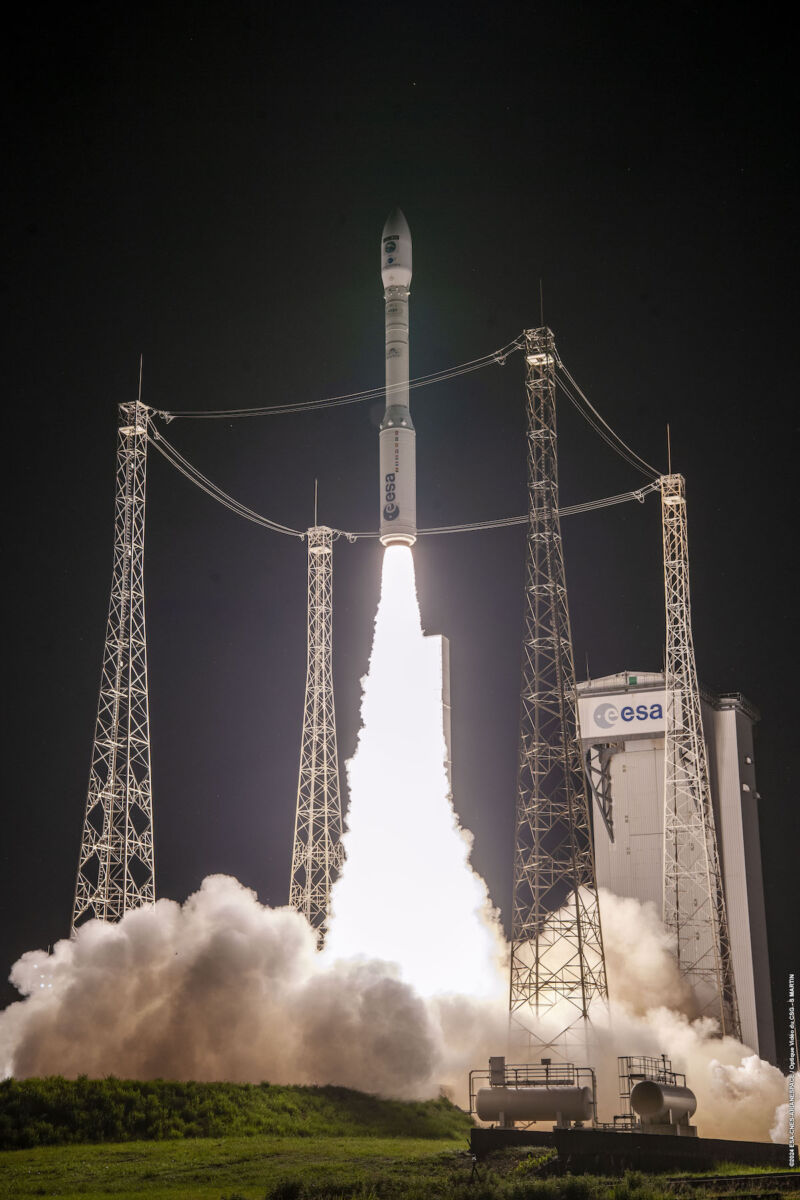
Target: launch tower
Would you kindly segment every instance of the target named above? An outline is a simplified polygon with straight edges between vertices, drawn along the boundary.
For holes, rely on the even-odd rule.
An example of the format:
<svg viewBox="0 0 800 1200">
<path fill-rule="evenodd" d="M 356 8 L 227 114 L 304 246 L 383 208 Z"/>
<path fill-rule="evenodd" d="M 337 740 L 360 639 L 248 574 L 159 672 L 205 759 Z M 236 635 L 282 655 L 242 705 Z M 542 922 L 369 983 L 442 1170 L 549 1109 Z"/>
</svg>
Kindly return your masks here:
<svg viewBox="0 0 800 1200">
<path fill-rule="evenodd" d="M 548 1049 L 565 1061 L 585 1050 L 587 1022 L 593 1005 L 608 998 L 591 837 L 589 808 L 577 727 L 576 685 L 558 505 L 555 381 L 556 352 L 552 332 L 547 328 L 526 331 L 526 371 L 529 513 L 527 537 L 520 735 L 515 830 L 510 995 L 511 1047 L 529 1056 Z"/>
<path fill-rule="evenodd" d="M 728 926 L 711 797 L 706 745 L 704 737 L 691 622 L 685 483 L 681 474 L 661 476 L 662 516 L 666 613 L 666 718 L 665 747 L 663 921 L 676 935 L 679 967 L 693 987 L 704 1014 L 718 1018 L 722 1032 L 740 1039 L 741 1035 Z"/>
<path fill-rule="evenodd" d="M 144 586 L 143 572 L 148 411 L 140 395 L 135 403 L 120 404 L 117 452 L 113 574 L 95 732 L 72 919 L 72 930 L 86 918 L 117 921 L 130 909 L 155 902 L 155 891 Z"/>
<path fill-rule="evenodd" d="M 318 934 L 319 944 L 323 940 L 332 884 L 342 864 L 342 825 L 332 666 L 332 560 L 333 532 L 329 527 L 316 525 L 308 529 L 308 604 L 307 673 L 290 888 L 290 905 L 303 913 Z"/>
</svg>

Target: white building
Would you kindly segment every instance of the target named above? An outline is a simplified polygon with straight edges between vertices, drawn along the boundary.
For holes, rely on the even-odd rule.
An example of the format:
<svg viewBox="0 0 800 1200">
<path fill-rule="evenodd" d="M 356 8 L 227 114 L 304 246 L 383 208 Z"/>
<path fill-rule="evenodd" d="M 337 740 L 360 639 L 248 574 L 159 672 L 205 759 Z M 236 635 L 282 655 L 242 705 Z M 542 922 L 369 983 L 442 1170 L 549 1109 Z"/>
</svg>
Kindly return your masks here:
<svg viewBox="0 0 800 1200">
<path fill-rule="evenodd" d="M 618 894 L 651 901 L 662 911 L 665 699 L 664 674 L 649 672 L 624 672 L 578 684 L 581 737 L 593 798 L 593 825 L 598 884 Z M 753 747 L 753 727 L 760 714 L 740 693 L 715 696 L 703 690 L 701 697 L 703 727 L 707 746 L 712 799 L 727 908 L 734 972 L 743 1040 L 764 1058 L 776 1061 L 769 970 Z"/>
</svg>

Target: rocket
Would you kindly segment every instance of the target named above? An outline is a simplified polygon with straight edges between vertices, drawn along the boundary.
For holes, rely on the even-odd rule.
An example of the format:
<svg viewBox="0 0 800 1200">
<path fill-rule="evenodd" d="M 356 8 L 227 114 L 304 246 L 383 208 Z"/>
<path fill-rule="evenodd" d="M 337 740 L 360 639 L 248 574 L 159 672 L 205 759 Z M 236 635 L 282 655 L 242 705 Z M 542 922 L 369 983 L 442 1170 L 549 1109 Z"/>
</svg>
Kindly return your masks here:
<svg viewBox="0 0 800 1200">
<path fill-rule="evenodd" d="M 409 409 L 409 328 L 408 303 L 412 270 L 412 246 L 410 230 L 402 212 L 395 208 L 386 221 L 381 238 L 381 270 L 385 306 L 386 406 L 379 433 L 380 491 L 380 541 L 386 546 L 397 544 L 411 546 L 416 540 L 416 436 Z"/>
</svg>

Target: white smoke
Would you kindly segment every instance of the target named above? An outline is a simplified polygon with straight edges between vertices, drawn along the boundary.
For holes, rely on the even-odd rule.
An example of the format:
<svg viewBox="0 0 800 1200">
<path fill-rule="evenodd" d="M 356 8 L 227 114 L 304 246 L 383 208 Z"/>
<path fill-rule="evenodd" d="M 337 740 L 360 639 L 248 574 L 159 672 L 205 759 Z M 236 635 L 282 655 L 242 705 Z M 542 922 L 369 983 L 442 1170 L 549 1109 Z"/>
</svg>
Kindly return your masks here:
<svg viewBox="0 0 800 1200">
<path fill-rule="evenodd" d="M 325 952 L 317 953 L 315 934 L 298 912 L 261 906 L 254 893 L 227 876 L 210 876 L 182 906 L 167 900 L 127 914 L 116 926 L 89 921 L 72 940 L 57 942 L 52 955 L 29 951 L 15 964 L 10 977 L 24 998 L 0 1013 L 0 1067 L 18 1077 L 50 1074 L 343 1085 L 403 1098 L 430 1098 L 445 1084 L 463 1104 L 468 1070 L 507 1048 L 507 954 L 484 882 L 469 867 L 470 836 L 460 829 L 450 801 L 444 764 L 440 678 L 431 643 L 422 638 L 410 552 L 391 550 L 385 556 L 384 584 L 362 710 L 364 727 L 351 765 L 346 867 L 333 895 L 333 918 Z M 668 1055 L 698 1096 L 696 1123 L 701 1135 L 786 1140 L 788 1083 L 782 1073 L 730 1038 L 719 1039 L 711 1020 L 693 1020 L 693 997 L 678 972 L 670 938 L 652 906 L 601 892 L 601 908 L 610 994 L 609 1020 L 595 1020 L 590 1058 L 601 1085 L 601 1117 L 616 1113 L 617 1054 Z"/>
<path fill-rule="evenodd" d="M 788 1145 L 790 1130 L 790 1109 L 793 1104 L 787 1100 L 776 1108 L 774 1123 L 770 1130 L 770 1136 L 773 1142 L 780 1144 Z M 793 1095 L 796 1096 L 800 1090 L 800 1070 L 792 1076 L 793 1088 Z M 791 1125 L 794 1133 L 794 1121 Z"/>
<path fill-rule="evenodd" d="M 652 903 L 618 896 L 601 887 L 599 894 L 610 1005 L 592 1004 L 587 1049 L 576 1049 L 584 1041 L 582 1029 L 576 1030 L 570 1061 L 594 1067 L 598 1085 L 598 1107 L 602 1120 L 621 1112 L 618 1088 L 618 1056 L 668 1056 L 674 1071 L 685 1074 L 687 1084 L 697 1096 L 698 1107 L 693 1121 L 701 1136 L 748 1140 L 775 1140 L 783 1127 L 780 1107 L 787 1097 L 787 1080 L 782 1073 L 732 1037 L 720 1037 L 718 1023 L 709 1017 L 696 1018 L 697 1003 L 690 987 L 679 973 L 673 936 L 662 924 Z M 535 1029 L 545 1041 L 575 1018 L 575 1009 L 563 1000 L 550 1009 L 545 1022 L 527 1014 L 526 1027 Z M 544 965 L 548 970 L 559 967 L 559 945 L 545 952 Z M 553 914 L 556 927 L 564 914 Z"/>
<path fill-rule="evenodd" d="M 678 970 L 674 950 L 674 940 L 662 923 L 654 905 L 650 902 L 642 903 L 635 899 L 619 897 L 602 887 L 599 894 L 605 958 L 610 990 L 615 1001 L 633 1015 L 640 1016 L 655 1008 L 667 1008 L 692 1016 L 696 1013 L 692 989 Z"/>
<path fill-rule="evenodd" d="M 168 900 L 127 914 L 117 925 L 88 922 L 75 939 L 59 941 L 50 957 L 40 952 L 27 952 L 12 969 L 12 980 L 25 998 L 0 1013 L 0 1061 L 17 1077 L 52 1074 L 239 1081 L 314 1084 L 334 1083 L 401 1097 L 434 1096 L 440 1083 L 463 1084 L 452 1069 L 458 1043 L 473 1044 L 478 1024 L 474 1002 L 454 1000 L 442 1012 L 427 1003 L 384 962 L 340 961 L 323 967 L 311 928 L 297 911 L 260 906 L 254 893 L 228 876 L 211 876 L 183 906 Z M 40 987 L 43 973 L 53 987 Z"/>
<path fill-rule="evenodd" d="M 609 1027 L 595 1031 L 595 1065 L 602 1070 L 606 1089 L 616 1073 L 616 1055 L 668 1055 L 675 1071 L 686 1074 L 687 1084 L 697 1095 L 698 1107 L 693 1120 L 701 1136 L 768 1141 L 778 1119 L 777 1109 L 786 1098 L 787 1080 L 783 1073 L 730 1036 L 720 1037 L 717 1023 L 708 1017 L 693 1019 L 697 1008 L 692 993 L 679 973 L 672 935 L 664 928 L 652 904 L 619 897 L 603 888 L 599 890 L 611 1006 Z"/>
<path fill-rule="evenodd" d="M 11 979 L 25 998 L 0 1013 L 0 1060 L 15 1077 L 50 1074 L 237 1081 L 314 1084 L 333 1083 L 405 1098 L 429 1098 L 446 1084 L 463 1103 L 467 1071 L 506 1046 L 505 1004 L 457 995 L 424 998 L 387 962 L 363 959 L 328 962 L 316 950 L 315 936 L 300 913 L 260 906 L 253 892 L 227 876 L 211 876 L 182 906 L 167 900 L 128 914 L 116 926 L 90 921 L 73 940 L 58 941 L 51 955 L 29 951 L 13 968 Z M 698 1096 L 696 1122 L 701 1135 L 762 1140 L 787 1138 L 787 1082 L 782 1073 L 730 1038 L 716 1038 L 712 1021 L 693 1021 L 675 1009 L 625 1004 L 626 989 L 635 999 L 638 985 L 624 974 L 624 946 L 637 942 L 639 961 L 651 963 L 650 987 L 678 988 L 676 961 L 664 950 L 664 934 L 646 906 L 602 892 L 603 913 L 610 913 L 605 941 L 611 992 L 617 991 L 609 1026 L 595 1025 L 591 1061 L 602 1087 L 602 1112 L 609 1118 L 616 1110 L 617 1054 L 667 1054 Z"/>
</svg>

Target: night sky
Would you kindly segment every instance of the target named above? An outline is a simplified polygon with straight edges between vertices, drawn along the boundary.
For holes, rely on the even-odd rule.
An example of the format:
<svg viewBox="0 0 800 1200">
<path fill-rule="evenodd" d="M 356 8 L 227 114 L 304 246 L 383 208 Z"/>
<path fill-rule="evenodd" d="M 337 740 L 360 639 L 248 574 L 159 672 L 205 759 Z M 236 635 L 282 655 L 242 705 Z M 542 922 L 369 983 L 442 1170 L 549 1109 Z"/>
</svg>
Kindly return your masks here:
<svg viewBox="0 0 800 1200">
<path fill-rule="evenodd" d="M 144 401 L 157 409 L 209 409 L 301 401 L 382 384 L 384 363 L 379 239 L 386 213 L 399 203 L 412 227 L 411 374 L 419 376 L 491 352 L 540 320 L 539 284 L 563 360 L 609 422 L 645 458 L 666 470 L 666 424 L 671 424 L 673 468 L 687 476 L 695 640 L 700 680 L 714 691 L 743 691 L 762 711 L 756 754 L 778 1051 L 785 1063 L 785 995 L 796 927 L 797 777 L 792 583 L 795 483 L 796 218 L 790 207 L 797 180 L 786 31 L 750 5 L 305 6 L 277 18 L 266 4 L 32 7 L 8 43 L 3 380 L 6 416 L 5 813 L 2 838 L 0 975 L 24 950 L 46 946 L 68 932 L 99 680 L 111 571 L 117 403 L 136 398 L 139 353 L 144 354 Z M 305 544 L 246 524 L 204 496 L 150 452 L 146 573 L 157 894 L 183 900 L 209 872 L 231 872 L 273 906 L 287 901 L 305 674 Z M 496 905 L 509 912 L 521 637 L 524 530 L 422 538 L 415 551 L 424 628 L 451 638 L 455 802 Z M 320 520 L 346 529 L 377 527 L 377 432 L 381 403 L 304 415 L 170 425 L 166 436 L 217 483 L 260 512 L 301 529 L 313 523 L 314 478 L 320 481 Z M 507 364 L 414 393 L 421 526 L 518 515 L 526 509 L 523 362 L 518 354 Z M 564 520 L 567 575 L 578 674 L 661 669 L 664 637 L 659 502 L 648 502 Z M 380 546 L 337 543 L 334 576 L 336 706 L 341 764 L 353 752 L 379 582 Z M 561 504 L 609 495 L 644 483 L 560 401 Z"/>
</svg>

